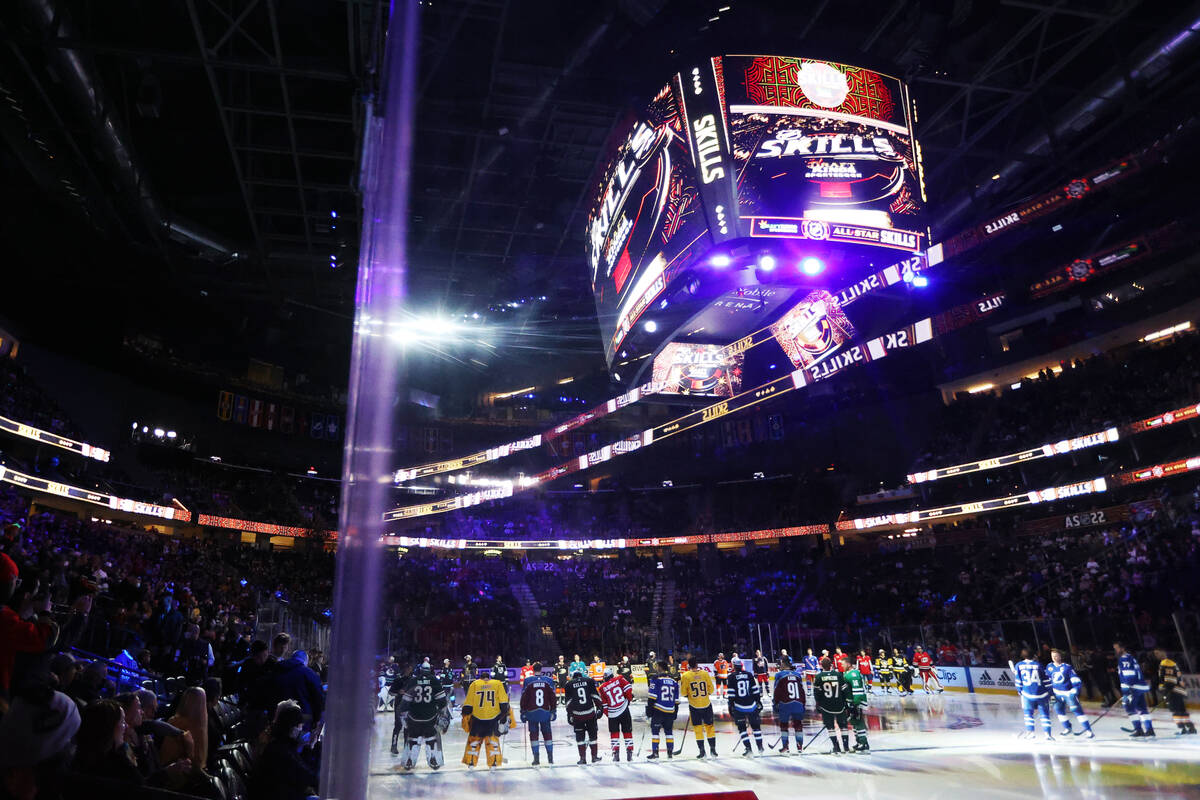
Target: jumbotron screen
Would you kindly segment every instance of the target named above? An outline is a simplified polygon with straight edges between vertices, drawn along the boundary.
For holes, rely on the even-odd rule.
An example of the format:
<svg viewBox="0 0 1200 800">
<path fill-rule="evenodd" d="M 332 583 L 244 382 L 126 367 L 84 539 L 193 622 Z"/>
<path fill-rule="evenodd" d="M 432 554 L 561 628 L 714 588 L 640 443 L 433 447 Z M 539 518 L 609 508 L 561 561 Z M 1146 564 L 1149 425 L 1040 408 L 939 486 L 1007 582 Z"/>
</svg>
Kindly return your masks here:
<svg viewBox="0 0 1200 800">
<path fill-rule="evenodd" d="M 672 308 L 679 313 L 678 280 L 693 280 L 698 259 L 745 244 L 762 247 L 783 239 L 826 248 L 884 248 L 896 257 L 924 250 L 922 166 L 913 130 L 913 104 L 902 80 L 867 69 L 826 61 L 784 56 L 729 55 L 700 59 L 682 70 L 613 137 L 606 169 L 594 193 L 587 223 L 587 258 L 607 359 L 611 367 L 635 329 L 651 310 Z M 715 299 L 698 291 L 697 312 Z M 670 339 L 670 330 L 658 330 L 658 346 Z"/>
</svg>

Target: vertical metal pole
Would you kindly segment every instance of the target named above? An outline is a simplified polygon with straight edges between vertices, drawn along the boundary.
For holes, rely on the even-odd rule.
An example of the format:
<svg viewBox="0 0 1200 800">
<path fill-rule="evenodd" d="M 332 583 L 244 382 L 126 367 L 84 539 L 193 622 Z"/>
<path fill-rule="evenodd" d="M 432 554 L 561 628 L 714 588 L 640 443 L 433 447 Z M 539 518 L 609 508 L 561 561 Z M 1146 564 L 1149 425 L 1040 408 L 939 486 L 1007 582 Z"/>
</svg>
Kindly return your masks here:
<svg viewBox="0 0 1200 800">
<path fill-rule="evenodd" d="M 406 247 L 416 71 L 418 3 L 413 0 L 392 0 L 379 101 L 367 113 L 362 175 L 364 204 L 350 375 L 330 665 L 331 683 L 321 767 L 321 796 L 341 800 L 366 800 L 374 719 L 373 687 L 364 679 L 374 667 L 378 637 L 382 553 L 383 513 L 386 509 L 393 462 L 393 401 L 399 389 L 401 350 L 389 335 L 400 330 L 405 301 Z"/>
<path fill-rule="evenodd" d="M 1070 627 L 1068 623 L 1067 618 L 1063 617 L 1062 619 L 1065 637 L 1067 642 L 1068 656 L 1068 660 L 1070 660 L 1070 655 L 1075 651 L 1073 639 L 1070 631 Z"/>
</svg>

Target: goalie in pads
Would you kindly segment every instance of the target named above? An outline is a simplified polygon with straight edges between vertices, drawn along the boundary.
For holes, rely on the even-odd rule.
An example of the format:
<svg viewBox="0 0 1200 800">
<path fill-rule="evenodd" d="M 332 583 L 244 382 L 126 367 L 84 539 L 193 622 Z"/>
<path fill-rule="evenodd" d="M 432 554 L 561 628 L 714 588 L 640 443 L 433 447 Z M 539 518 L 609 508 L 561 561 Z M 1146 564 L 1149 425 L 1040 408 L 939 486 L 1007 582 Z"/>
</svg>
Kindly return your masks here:
<svg viewBox="0 0 1200 800">
<path fill-rule="evenodd" d="M 436 770 L 444 764 L 441 736 L 448 728 L 449 713 L 446 689 L 427 663 L 418 666 L 406 682 L 396 708 L 397 718 L 403 718 L 404 744 L 402 767 L 406 770 L 413 770 L 420 755 L 421 745 L 425 745 L 429 766 Z M 392 753 L 396 752 L 396 735 L 394 731 Z"/>
<path fill-rule="evenodd" d="M 488 767 L 498 767 L 504 762 L 499 737 L 507 733 L 514 720 L 505 684 L 485 673 L 483 677 L 478 678 L 471 682 L 464 700 L 462 712 L 462 728 L 468 735 L 462 762 L 469 767 L 474 767 L 478 761 L 481 745 L 485 746 Z"/>
</svg>

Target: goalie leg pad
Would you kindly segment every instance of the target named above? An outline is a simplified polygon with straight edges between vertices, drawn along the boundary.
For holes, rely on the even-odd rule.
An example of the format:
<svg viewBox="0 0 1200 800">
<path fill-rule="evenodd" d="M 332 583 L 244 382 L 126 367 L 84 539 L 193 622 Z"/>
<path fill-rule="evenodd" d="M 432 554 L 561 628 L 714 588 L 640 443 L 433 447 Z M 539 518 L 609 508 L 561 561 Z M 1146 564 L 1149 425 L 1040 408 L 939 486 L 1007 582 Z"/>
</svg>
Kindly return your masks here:
<svg viewBox="0 0 1200 800">
<path fill-rule="evenodd" d="M 444 765 L 444 753 L 442 747 L 441 736 L 438 734 L 432 737 L 427 737 L 425 741 L 429 766 L 434 769 L 437 769 Z"/>
<path fill-rule="evenodd" d="M 484 739 L 486 750 L 487 763 L 489 767 L 494 767 L 501 766 L 503 762 L 503 757 L 499 739 L 497 736 L 489 736 Z"/>
<path fill-rule="evenodd" d="M 469 736 L 467 740 L 463 758 L 463 763 L 468 766 L 473 767 L 478 763 L 480 748 L 483 742 L 482 737 L 473 736 Z"/>
</svg>

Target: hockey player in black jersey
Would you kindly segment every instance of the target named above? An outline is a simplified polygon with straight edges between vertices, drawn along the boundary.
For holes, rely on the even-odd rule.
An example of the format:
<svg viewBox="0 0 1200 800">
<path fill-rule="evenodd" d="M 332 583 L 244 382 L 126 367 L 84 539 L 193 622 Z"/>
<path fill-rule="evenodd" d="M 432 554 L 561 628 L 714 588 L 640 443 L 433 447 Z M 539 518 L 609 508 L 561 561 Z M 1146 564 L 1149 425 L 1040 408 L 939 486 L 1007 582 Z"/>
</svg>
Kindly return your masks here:
<svg viewBox="0 0 1200 800">
<path fill-rule="evenodd" d="M 569 722 L 574 730 L 579 754 L 578 765 L 587 764 L 586 753 L 590 746 L 592 764 L 598 762 L 598 721 L 602 712 L 603 704 L 596 683 L 583 672 L 578 670 L 574 672 L 566 688 L 566 709 Z"/>
<path fill-rule="evenodd" d="M 399 755 L 399 739 L 403 731 L 405 718 L 401 708 L 400 700 L 405 686 L 409 678 L 409 671 L 406 665 L 398 664 L 392 661 L 389 665 L 392 677 L 387 688 L 387 692 L 391 697 L 394 720 L 390 752 L 394 755 Z"/>
<path fill-rule="evenodd" d="M 568 667 L 564 655 L 559 655 L 557 663 L 553 666 L 553 672 L 556 683 L 556 695 L 560 703 L 565 705 L 566 699 L 566 687 L 570 678 Z"/>
<path fill-rule="evenodd" d="M 443 659 L 442 667 L 435 673 L 442 686 L 445 690 L 447 695 L 448 707 L 452 709 L 456 706 L 454 687 L 455 681 L 454 672 L 451 666 L 450 658 Z"/>
<path fill-rule="evenodd" d="M 441 735 L 449 726 L 449 716 L 446 690 L 427 664 L 421 664 L 408 679 L 396 707 L 396 716 L 404 718 L 404 760 L 402 765 L 405 770 L 413 769 L 420 754 L 421 746 L 425 744 L 429 766 L 436 770 L 444 764 Z M 392 753 L 396 753 L 394 732 Z"/>
<path fill-rule="evenodd" d="M 761 713 L 763 706 L 760 688 L 756 678 L 744 668 L 744 663 L 735 656 L 732 662 L 732 673 L 729 678 L 728 685 L 729 711 L 738 731 L 744 750 L 743 756 L 752 756 L 752 751 L 748 726 L 752 731 L 760 756 L 764 751 L 761 723 Z"/>
<path fill-rule="evenodd" d="M 849 735 L 848 698 L 850 690 L 843 674 L 835 669 L 829 657 L 822 657 L 820 661 L 821 670 L 814 679 L 814 696 L 816 704 L 821 713 L 823 723 L 833 744 L 833 752 L 839 754 L 843 752 L 850 752 Z M 838 729 L 840 729 L 842 746 L 837 742 Z"/>
</svg>

